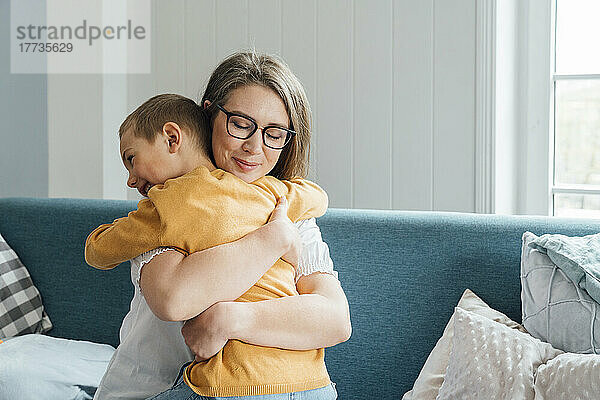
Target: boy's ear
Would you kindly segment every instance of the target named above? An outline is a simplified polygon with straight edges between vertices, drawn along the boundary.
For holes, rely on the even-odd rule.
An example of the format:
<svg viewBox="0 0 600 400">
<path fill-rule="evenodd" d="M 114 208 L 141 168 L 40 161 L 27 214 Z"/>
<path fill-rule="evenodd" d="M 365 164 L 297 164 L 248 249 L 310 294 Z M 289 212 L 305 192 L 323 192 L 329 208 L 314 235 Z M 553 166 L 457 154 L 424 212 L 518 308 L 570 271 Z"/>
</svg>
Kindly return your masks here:
<svg viewBox="0 0 600 400">
<path fill-rule="evenodd" d="M 163 133 L 167 139 L 168 143 L 169 151 L 171 153 L 176 153 L 180 148 L 183 142 L 183 135 L 182 131 L 180 127 L 177 123 L 171 122 L 166 122 L 163 126 Z"/>
<path fill-rule="evenodd" d="M 212 103 L 208 100 L 205 100 L 203 104 L 203 109 L 207 109 L 211 104 Z"/>
</svg>

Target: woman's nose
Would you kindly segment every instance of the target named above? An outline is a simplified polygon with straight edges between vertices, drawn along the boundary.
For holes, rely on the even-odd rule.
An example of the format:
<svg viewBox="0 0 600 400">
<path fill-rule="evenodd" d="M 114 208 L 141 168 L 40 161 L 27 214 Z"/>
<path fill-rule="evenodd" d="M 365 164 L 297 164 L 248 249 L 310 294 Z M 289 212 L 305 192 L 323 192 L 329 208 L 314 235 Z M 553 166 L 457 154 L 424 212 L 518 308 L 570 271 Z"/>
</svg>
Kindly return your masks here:
<svg viewBox="0 0 600 400">
<path fill-rule="evenodd" d="M 253 154 L 259 153 L 261 151 L 263 142 L 262 135 L 262 130 L 259 128 L 251 137 L 245 140 L 242 146 L 243 150 Z"/>
</svg>

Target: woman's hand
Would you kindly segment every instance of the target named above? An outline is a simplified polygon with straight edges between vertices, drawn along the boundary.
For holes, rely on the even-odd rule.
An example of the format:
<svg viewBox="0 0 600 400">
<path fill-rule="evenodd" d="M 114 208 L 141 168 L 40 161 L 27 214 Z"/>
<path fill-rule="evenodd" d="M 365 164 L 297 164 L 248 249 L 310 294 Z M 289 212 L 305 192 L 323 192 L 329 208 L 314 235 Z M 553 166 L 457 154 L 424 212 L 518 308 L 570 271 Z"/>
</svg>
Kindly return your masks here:
<svg viewBox="0 0 600 400">
<path fill-rule="evenodd" d="M 267 224 L 275 226 L 279 233 L 279 238 L 287 244 L 288 250 L 281 258 L 296 268 L 298 267 L 298 263 L 302 249 L 302 240 L 297 228 L 289 218 L 287 214 L 289 205 L 285 196 L 281 196 Z"/>
<path fill-rule="evenodd" d="M 226 325 L 224 322 L 228 320 L 226 308 L 226 303 L 216 303 L 197 316 L 185 322 L 181 330 L 183 336 L 186 344 L 196 356 L 196 361 L 202 361 L 210 358 L 219 352 L 228 341 L 228 335 Z"/>
</svg>

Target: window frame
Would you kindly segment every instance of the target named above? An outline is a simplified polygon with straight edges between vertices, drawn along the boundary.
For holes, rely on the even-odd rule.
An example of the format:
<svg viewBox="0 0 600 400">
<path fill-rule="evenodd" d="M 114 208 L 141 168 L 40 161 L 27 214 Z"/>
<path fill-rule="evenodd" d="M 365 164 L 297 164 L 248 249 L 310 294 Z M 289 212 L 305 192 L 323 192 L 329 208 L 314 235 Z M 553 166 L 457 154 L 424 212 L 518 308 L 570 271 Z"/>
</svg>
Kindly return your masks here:
<svg viewBox="0 0 600 400">
<path fill-rule="evenodd" d="M 518 177 L 518 213 L 534 215 L 552 215 L 553 207 L 552 198 L 554 146 L 553 135 L 553 128 L 550 124 L 554 119 L 552 68 L 552 59 L 554 55 L 553 44 L 552 18 L 554 14 L 554 0 L 530 0 L 519 2 L 519 50 L 520 55 L 518 80 L 522 83 L 516 106 L 520 109 L 519 133 L 521 131 L 519 154 L 521 172 Z"/>
<path fill-rule="evenodd" d="M 578 184 L 555 184 L 555 164 L 556 154 L 554 146 L 556 138 L 555 125 L 555 118 L 554 114 L 555 110 L 556 84 L 557 81 L 577 80 L 600 79 L 600 74 L 556 74 L 556 52 L 557 4 L 558 0 L 550 0 L 552 9 L 551 28 L 551 79 L 552 83 L 550 100 L 551 104 L 551 137 L 552 148 L 550 156 L 552 162 L 549 171 L 551 180 L 550 187 L 550 206 L 549 215 L 555 216 L 554 194 L 600 195 L 600 185 Z"/>
</svg>

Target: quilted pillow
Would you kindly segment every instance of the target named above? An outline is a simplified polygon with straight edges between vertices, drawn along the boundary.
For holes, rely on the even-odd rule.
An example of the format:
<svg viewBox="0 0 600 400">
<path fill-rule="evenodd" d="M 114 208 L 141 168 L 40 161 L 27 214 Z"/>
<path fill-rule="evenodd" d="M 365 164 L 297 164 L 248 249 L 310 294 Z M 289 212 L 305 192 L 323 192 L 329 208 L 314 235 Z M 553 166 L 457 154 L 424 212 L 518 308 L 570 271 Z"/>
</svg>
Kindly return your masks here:
<svg viewBox="0 0 600 400">
<path fill-rule="evenodd" d="M 532 336 L 549 343 L 556 348 L 569 352 L 584 353 L 600 353 L 600 306 L 590 296 L 587 291 L 581 288 L 570 279 L 550 258 L 546 253 L 530 244 L 539 238 L 532 233 L 525 231 L 522 242 L 521 271 L 521 296 L 523 325 Z"/>
<path fill-rule="evenodd" d="M 505 398 L 534 400 L 534 379 L 538 367 L 563 352 L 526 334 L 471 312 L 457 308 L 455 314 L 455 319 L 453 344 L 445 379 L 439 391 L 438 400 L 451 399 L 482 399 Z"/>
<path fill-rule="evenodd" d="M 0 339 L 30 333 L 41 333 L 46 332 L 52 328 L 50 320 L 44 309 L 39 291 L 33 284 L 29 273 L 16 254 L 8 245 L 0 234 Z"/>
</svg>

